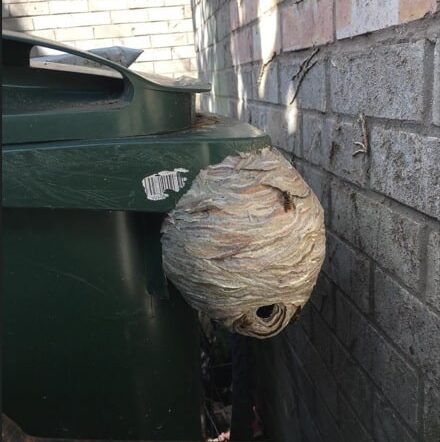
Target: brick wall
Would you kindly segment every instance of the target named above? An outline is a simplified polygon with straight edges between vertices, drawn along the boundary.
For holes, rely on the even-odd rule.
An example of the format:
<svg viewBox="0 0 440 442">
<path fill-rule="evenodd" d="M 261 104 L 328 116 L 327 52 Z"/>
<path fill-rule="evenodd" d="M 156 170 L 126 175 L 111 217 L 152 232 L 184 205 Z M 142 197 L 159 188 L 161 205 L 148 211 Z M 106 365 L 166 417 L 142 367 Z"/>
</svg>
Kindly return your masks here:
<svg viewBox="0 0 440 442">
<path fill-rule="evenodd" d="M 71 45 L 80 49 L 87 49 L 117 45 L 145 49 L 132 68 L 175 77 L 182 75 L 197 76 L 195 58 L 190 0 L 35 0 L 31 1 L 21 0 L 2 0 L 3 25 L 4 29 L 18 30 Z"/>
<path fill-rule="evenodd" d="M 255 343 L 258 349 L 257 357 L 266 378 L 279 389 L 275 399 L 265 398 L 272 408 L 269 432 L 275 440 L 319 442 L 354 441 L 436 442 L 440 440 L 440 25 L 439 3 L 432 0 L 283 0 L 192 0 L 198 65 L 202 77 L 213 83 L 213 93 L 200 99 L 202 109 L 238 117 L 267 131 L 276 145 L 288 152 L 325 207 L 328 243 L 326 260 L 317 287 L 299 322 L 271 340 Z"/>
</svg>

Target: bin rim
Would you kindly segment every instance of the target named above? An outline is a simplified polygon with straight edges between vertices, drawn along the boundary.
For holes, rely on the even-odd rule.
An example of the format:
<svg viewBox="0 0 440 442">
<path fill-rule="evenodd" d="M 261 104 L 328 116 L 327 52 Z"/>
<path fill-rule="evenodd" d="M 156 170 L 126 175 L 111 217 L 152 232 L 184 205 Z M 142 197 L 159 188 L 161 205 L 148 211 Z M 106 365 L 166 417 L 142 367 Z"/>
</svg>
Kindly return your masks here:
<svg viewBox="0 0 440 442">
<path fill-rule="evenodd" d="M 207 92 L 211 91 L 211 84 L 199 81 L 195 79 L 183 77 L 183 79 L 173 79 L 155 74 L 141 73 L 127 68 L 117 63 L 100 56 L 87 51 L 79 50 L 68 45 L 40 37 L 38 37 L 22 32 L 7 30 L 2 30 L 2 40 L 8 40 L 26 44 L 33 46 L 40 46 L 81 57 L 95 62 L 113 69 L 120 73 L 124 77 L 133 80 L 137 80 L 143 83 L 144 87 L 152 89 L 173 92 L 198 93 Z M 72 73 L 76 67 L 72 64 Z"/>
</svg>

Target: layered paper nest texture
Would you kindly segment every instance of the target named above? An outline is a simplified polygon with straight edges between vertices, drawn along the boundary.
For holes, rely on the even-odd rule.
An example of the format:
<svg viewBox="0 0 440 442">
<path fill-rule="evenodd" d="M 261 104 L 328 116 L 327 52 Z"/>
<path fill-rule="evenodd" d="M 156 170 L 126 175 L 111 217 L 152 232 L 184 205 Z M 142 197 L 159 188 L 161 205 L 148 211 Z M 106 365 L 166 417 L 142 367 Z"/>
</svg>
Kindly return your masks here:
<svg viewBox="0 0 440 442">
<path fill-rule="evenodd" d="M 163 262 L 165 274 L 179 290 L 190 305 L 225 325 L 231 331 L 260 338 L 266 338 L 279 333 L 300 310 L 309 298 L 318 276 L 325 255 L 325 235 L 323 209 L 313 192 L 296 170 L 276 148 L 267 147 L 257 151 L 243 153 L 228 157 L 221 163 L 202 170 L 192 184 L 191 188 L 179 201 L 176 207 L 165 220 L 162 228 Z"/>
</svg>

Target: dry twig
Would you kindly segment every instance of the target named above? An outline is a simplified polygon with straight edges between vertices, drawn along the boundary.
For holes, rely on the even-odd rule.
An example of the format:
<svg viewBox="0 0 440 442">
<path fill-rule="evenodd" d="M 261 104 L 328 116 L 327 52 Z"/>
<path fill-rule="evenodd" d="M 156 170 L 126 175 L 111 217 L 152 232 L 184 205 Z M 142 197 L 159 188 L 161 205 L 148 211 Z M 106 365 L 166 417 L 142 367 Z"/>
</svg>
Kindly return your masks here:
<svg viewBox="0 0 440 442">
<path fill-rule="evenodd" d="M 259 77 L 257 81 L 257 86 L 259 86 L 266 70 L 267 68 L 272 62 L 276 57 L 278 55 L 276 51 L 274 51 L 270 58 L 267 62 L 262 65 L 260 72 Z"/>
<path fill-rule="evenodd" d="M 289 104 L 293 104 L 299 92 L 301 85 L 304 80 L 307 73 L 314 67 L 317 62 L 317 59 L 311 63 L 312 60 L 316 55 L 319 51 L 319 48 L 316 48 L 301 64 L 297 72 L 293 75 L 291 80 L 294 81 L 298 78 L 298 81 L 295 89 L 294 94 Z"/>
</svg>

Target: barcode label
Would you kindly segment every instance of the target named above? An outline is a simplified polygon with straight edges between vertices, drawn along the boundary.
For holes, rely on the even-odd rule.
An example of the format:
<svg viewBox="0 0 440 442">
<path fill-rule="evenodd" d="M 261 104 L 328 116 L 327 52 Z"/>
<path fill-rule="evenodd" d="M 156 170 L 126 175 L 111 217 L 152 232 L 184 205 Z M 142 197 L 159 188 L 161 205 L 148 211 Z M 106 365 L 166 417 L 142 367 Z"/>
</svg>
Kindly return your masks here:
<svg viewBox="0 0 440 442">
<path fill-rule="evenodd" d="M 155 201 L 166 199 L 169 195 L 166 191 L 171 190 L 175 192 L 179 191 L 184 187 L 187 180 L 182 174 L 189 172 L 188 170 L 182 168 L 178 168 L 173 171 L 162 171 L 156 174 L 145 177 L 142 181 L 143 186 L 148 199 Z"/>
</svg>

